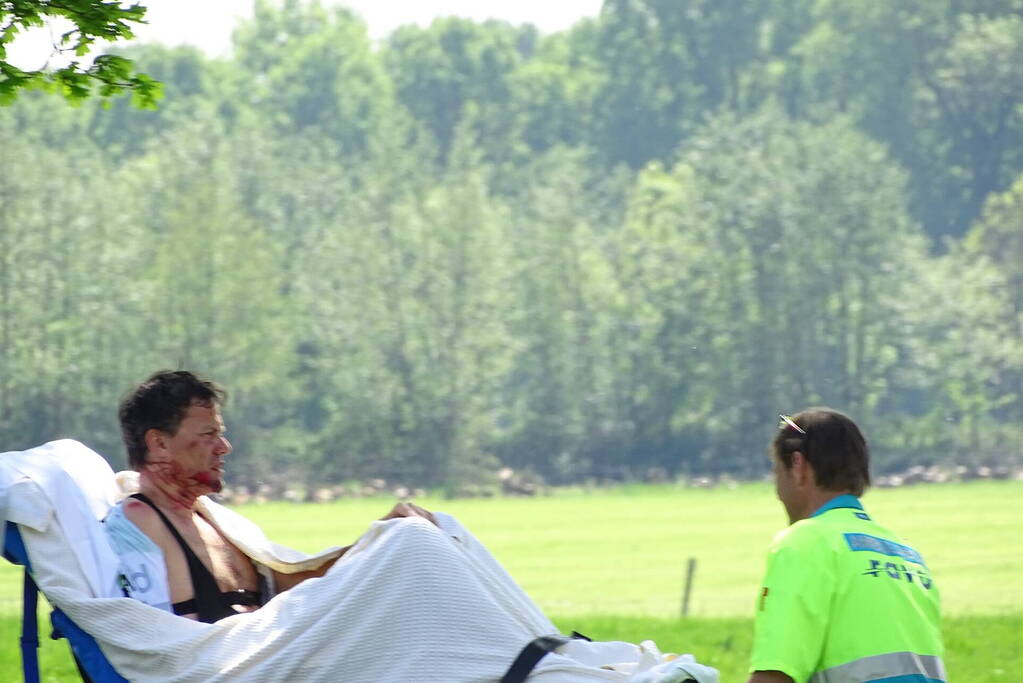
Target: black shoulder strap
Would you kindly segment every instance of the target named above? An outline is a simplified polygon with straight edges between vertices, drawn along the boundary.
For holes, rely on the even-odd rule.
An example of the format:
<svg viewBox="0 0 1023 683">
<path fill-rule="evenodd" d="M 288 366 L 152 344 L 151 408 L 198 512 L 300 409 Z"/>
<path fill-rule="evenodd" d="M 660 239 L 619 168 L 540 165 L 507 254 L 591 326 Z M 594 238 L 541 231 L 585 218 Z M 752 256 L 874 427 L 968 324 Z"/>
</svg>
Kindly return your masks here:
<svg viewBox="0 0 1023 683">
<path fill-rule="evenodd" d="M 150 506 L 158 514 L 181 548 L 185 556 L 193 586 L 194 599 L 171 605 L 176 615 L 197 613 L 199 621 L 211 623 L 235 612 L 224 605 L 221 596 L 221 591 L 213 576 L 164 513 L 144 494 L 137 493 L 130 496 Z"/>
<path fill-rule="evenodd" d="M 148 497 L 141 493 L 136 493 L 129 496 L 148 505 L 156 512 L 182 549 L 188 563 L 191 572 L 193 569 L 193 561 L 198 564 L 202 571 L 208 572 L 204 565 L 173 524 L 167 517 Z"/>
<path fill-rule="evenodd" d="M 499 683 L 522 683 L 543 657 L 547 654 L 554 651 L 571 640 L 576 639 L 591 640 L 585 636 L 574 632 L 571 637 L 555 634 L 537 637 L 525 646 Z"/>
<path fill-rule="evenodd" d="M 230 607 L 234 605 L 251 606 L 262 606 L 262 593 L 243 589 L 228 591 L 224 591 L 219 594 L 221 601 L 225 607 Z M 188 600 L 179 602 L 172 605 L 173 610 L 175 614 L 182 615 L 194 613 L 199 613 L 198 601 L 194 597 Z"/>
</svg>

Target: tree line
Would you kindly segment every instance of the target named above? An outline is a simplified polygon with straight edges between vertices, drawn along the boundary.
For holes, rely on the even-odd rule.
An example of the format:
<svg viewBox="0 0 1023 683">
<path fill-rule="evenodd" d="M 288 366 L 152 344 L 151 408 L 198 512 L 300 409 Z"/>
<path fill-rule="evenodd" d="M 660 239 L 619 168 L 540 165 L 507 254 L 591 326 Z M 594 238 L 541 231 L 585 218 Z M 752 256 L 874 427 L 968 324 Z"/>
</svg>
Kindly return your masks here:
<svg viewBox="0 0 1023 683">
<path fill-rule="evenodd" d="M 1023 6 L 1016 0 L 764 0 L 606 0 L 600 14 L 563 32 L 543 36 L 533 27 L 450 18 L 398 29 L 377 45 L 353 13 L 298 0 L 262 2 L 235 33 L 232 57 L 214 60 L 190 48 L 136 47 L 123 54 L 163 84 L 165 97 L 156 111 L 87 102 L 73 109 L 29 92 L 0 111 L 0 440 L 5 451 L 64 436 L 80 438 L 122 466 L 115 404 L 127 389 L 158 368 L 192 368 L 226 385 L 234 480 L 284 477 L 314 483 L 378 477 L 451 490 L 484 482 L 503 464 L 558 483 L 640 477 L 645 473 L 762 475 L 777 414 L 820 403 L 846 410 L 866 427 L 880 471 L 931 463 L 1019 464 L 1023 420 Z"/>
</svg>

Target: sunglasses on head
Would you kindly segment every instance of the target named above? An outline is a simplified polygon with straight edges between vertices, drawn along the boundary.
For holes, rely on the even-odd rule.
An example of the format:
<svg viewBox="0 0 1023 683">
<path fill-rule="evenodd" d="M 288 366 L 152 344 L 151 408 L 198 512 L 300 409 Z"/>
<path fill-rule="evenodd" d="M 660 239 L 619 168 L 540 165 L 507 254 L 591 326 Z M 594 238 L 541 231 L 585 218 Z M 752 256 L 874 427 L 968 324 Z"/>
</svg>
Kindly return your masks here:
<svg viewBox="0 0 1023 683">
<path fill-rule="evenodd" d="M 800 434 L 805 436 L 806 434 L 805 430 L 795 423 L 791 417 L 786 415 L 780 415 L 779 429 L 792 429 Z"/>
</svg>

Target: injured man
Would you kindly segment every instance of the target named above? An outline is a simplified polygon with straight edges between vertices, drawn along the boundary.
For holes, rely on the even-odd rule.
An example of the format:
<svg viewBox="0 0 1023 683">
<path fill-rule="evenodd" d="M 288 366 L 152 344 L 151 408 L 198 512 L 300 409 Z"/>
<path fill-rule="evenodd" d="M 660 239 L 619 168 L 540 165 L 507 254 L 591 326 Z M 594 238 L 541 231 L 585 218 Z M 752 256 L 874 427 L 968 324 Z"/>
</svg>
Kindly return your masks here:
<svg viewBox="0 0 1023 683">
<path fill-rule="evenodd" d="M 662 655 L 655 645 L 544 638 L 558 631 L 482 545 L 452 517 L 407 503 L 399 503 L 352 545 L 308 556 L 270 542 L 256 525 L 207 497 L 222 490 L 225 459 L 231 451 L 220 410 L 225 394 L 217 385 L 185 371 L 155 373 L 122 401 L 119 416 L 131 471 L 117 476 L 125 498 L 108 513 L 104 526 L 119 560 L 124 594 L 181 618 L 181 624 L 212 624 L 209 637 L 191 637 L 192 656 L 162 652 L 159 643 L 144 643 L 139 650 L 151 652 L 152 680 L 225 680 L 466 681 L 573 681 L 695 682 L 717 683 L 717 672 L 687 656 Z"/>
</svg>

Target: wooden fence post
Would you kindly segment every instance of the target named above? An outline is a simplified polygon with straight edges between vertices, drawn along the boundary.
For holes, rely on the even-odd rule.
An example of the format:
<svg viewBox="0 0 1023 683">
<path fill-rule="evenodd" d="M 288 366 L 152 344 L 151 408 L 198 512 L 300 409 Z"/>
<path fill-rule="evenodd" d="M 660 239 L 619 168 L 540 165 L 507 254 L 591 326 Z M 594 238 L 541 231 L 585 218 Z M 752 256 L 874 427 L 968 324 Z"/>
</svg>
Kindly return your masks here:
<svg viewBox="0 0 1023 683">
<path fill-rule="evenodd" d="M 695 557 L 689 557 L 687 563 L 685 577 L 685 581 L 681 609 L 681 616 L 684 617 L 688 616 L 690 599 L 691 595 L 693 578 L 695 571 L 697 562 Z"/>
</svg>

